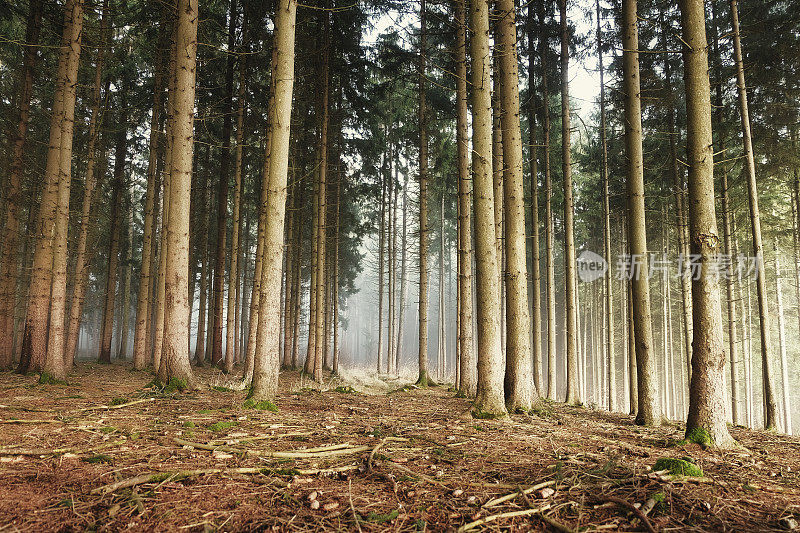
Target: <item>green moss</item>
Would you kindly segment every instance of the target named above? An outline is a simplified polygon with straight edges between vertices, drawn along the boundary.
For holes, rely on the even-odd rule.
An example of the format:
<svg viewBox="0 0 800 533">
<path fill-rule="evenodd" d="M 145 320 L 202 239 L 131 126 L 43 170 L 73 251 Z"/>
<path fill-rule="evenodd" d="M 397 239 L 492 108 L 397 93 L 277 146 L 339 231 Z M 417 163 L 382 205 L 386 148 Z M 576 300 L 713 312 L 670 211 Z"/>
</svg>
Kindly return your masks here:
<svg viewBox="0 0 800 533">
<path fill-rule="evenodd" d="M 163 384 L 161 382 L 158 378 L 154 378 L 154 379 L 147 383 L 144 387 L 146 389 L 161 389 L 163 388 Z"/>
<path fill-rule="evenodd" d="M 51 374 L 46 372 L 42 372 L 38 380 L 38 384 L 45 385 L 65 385 L 69 384 L 64 380 L 60 380 Z"/>
<path fill-rule="evenodd" d="M 184 422 L 183 427 L 188 428 L 192 428 L 196 427 L 196 425 L 193 421 L 189 420 L 188 420 Z"/>
<path fill-rule="evenodd" d="M 103 454 L 96 454 L 91 456 L 83 458 L 82 461 L 87 463 L 94 464 L 103 464 L 101 463 L 109 464 L 113 464 L 113 460 L 110 456 Z"/>
<path fill-rule="evenodd" d="M 211 388 L 216 391 L 221 392 L 234 392 L 233 389 L 227 388 L 229 387 L 219 386 L 212 386 Z"/>
<path fill-rule="evenodd" d="M 212 413 L 212 410 L 208 409 L 203 409 L 198 411 L 198 414 L 208 414 Z"/>
<path fill-rule="evenodd" d="M 107 434 L 117 431 L 117 428 L 111 426 L 100 427 L 99 429 L 102 433 Z"/>
<path fill-rule="evenodd" d="M 463 391 L 461 390 L 457 390 L 455 396 L 457 398 L 467 398 L 467 394 Z"/>
<path fill-rule="evenodd" d="M 666 458 L 662 458 L 657 460 L 653 468 L 654 471 L 662 471 L 667 470 L 670 474 L 674 475 L 696 477 L 703 477 L 704 474 L 701 468 L 690 462 L 684 459 Z"/>
<path fill-rule="evenodd" d="M 478 424 L 477 424 L 473 426 L 475 430 L 480 431 L 485 431 L 484 427 Z"/>
<path fill-rule="evenodd" d="M 119 398 L 114 398 L 111 402 L 111 406 L 122 405 L 127 403 L 130 401 L 126 398 L 124 397 L 117 397 Z"/>
<path fill-rule="evenodd" d="M 208 426 L 208 429 L 215 432 L 218 432 L 226 430 L 237 425 L 237 421 L 219 421 Z"/>
<path fill-rule="evenodd" d="M 713 439 L 708 431 L 701 427 L 696 427 L 690 430 L 687 430 L 686 437 L 686 441 L 694 443 L 700 445 L 704 447 L 713 446 L 714 442 Z"/>
<path fill-rule="evenodd" d="M 368 522 L 376 523 L 380 524 L 390 522 L 396 519 L 399 514 L 399 510 L 394 510 L 390 512 L 385 514 L 376 513 L 372 510 L 366 517 L 360 518 L 360 520 Z"/>
<path fill-rule="evenodd" d="M 243 407 L 247 409 L 251 409 L 264 410 L 272 412 L 278 412 L 279 410 L 277 406 L 272 402 L 268 400 L 264 400 L 256 402 L 252 399 L 248 399 L 244 402 Z"/>
<path fill-rule="evenodd" d="M 188 386 L 187 381 L 183 379 L 175 377 L 172 377 L 164 388 L 163 392 L 168 394 L 182 391 L 186 390 Z"/>
<path fill-rule="evenodd" d="M 474 408 L 471 413 L 473 418 L 486 420 L 501 419 L 505 417 L 505 414 L 501 413 L 499 414 L 486 412 L 478 408 Z"/>
<path fill-rule="evenodd" d="M 345 394 L 359 394 L 359 391 L 358 391 L 351 386 L 347 385 L 349 386 L 337 386 L 334 390 L 335 392 Z"/>
<path fill-rule="evenodd" d="M 407 384 L 400 387 L 389 392 L 389 394 L 397 393 L 402 392 L 408 392 L 417 388 L 416 386 L 409 384 Z"/>
</svg>

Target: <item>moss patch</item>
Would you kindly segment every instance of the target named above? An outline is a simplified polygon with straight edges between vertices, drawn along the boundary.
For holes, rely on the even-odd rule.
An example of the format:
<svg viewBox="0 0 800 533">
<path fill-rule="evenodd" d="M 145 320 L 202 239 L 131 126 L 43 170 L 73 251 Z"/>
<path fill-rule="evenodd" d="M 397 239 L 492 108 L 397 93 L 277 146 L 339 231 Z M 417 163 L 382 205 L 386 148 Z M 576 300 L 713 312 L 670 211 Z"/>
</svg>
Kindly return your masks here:
<svg viewBox="0 0 800 533">
<path fill-rule="evenodd" d="M 703 428 L 697 427 L 690 430 L 686 432 L 686 441 L 694 443 L 700 445 L 704 447 L 713 446 L 714 442 L 709 432 Z"/>
<path fill-rule="evenodd" d="M 122 405 L 128 403 L 129 401 L 127 398 L 123 397 L 117 397 L 119 398 L 114 398 L 111 402 L 112 407 L 113 406 Z"/>
<path fill-rule="evenodd" d="M 264 410 L 272 412 L 278 412 L 279 410 L 276 404 L 268 400 L 264 400 L 257 402 L 252 399 L 248 399 L 244 402 L 243 407 L 247 409 L 251 409 Z"/>
<path fill-rule="evenodd" d="M 38 384 L 45 385 L 68 385 L 68 383 L 64 380 L 57 379 L 56 377 L 51 374 L 43 371 L 38 380 Z"/>
<path fill-rule="evenodd" d="M 703 477 L 704 474 L 701 468 L 694 464 L 684 459 L 666 458 L 662 458 L 657 460 L 653 468 L 654 471 L 662 471 L 667 470 L 670 474 L 674 475 L 696 477 Z"/>
<path fill-rule="evenodd" d="M 87 463 L 94 464 L 113 464 L 113 460 L 110 456 L 103 454 L 96 454 L 91 456 L 83 458 L 82 461 Z"/>
<path fill-rule="evenodd" d="M 183 423 L 183 427 L 188 428 L 192 428 L 196 427 L 196 425 L 193 421 L 189 420 L 188 420 Z"/>
<path fill-rule="evenodd" d="M 187 389 L 188 385 L 186 380 L 175 377 L 172 377 L 164 388 L 163 393 L 171 393 L 183 391 Z"/>
<path fill-rule="evenodd" d="M 215 432 L 218 432 L 226 430 L 237 425 L 237 421 L 219 421 L 208 426 L 208 429 Z"/>
<path fill-rule="evenodd" d="M 342 385 L 335 387 L 334 391 L 338 393 L 347 394 L 359 394 L 359 391 L 358 391 L 351 386 L 340 386 Z"/>
<path fill-rule="evenodd" d="M 221 386 L 212 386 L 211 388 L 216 391 L 219 392 L 234 392 L 233 389 L 227 387 Z"/>
</svg>

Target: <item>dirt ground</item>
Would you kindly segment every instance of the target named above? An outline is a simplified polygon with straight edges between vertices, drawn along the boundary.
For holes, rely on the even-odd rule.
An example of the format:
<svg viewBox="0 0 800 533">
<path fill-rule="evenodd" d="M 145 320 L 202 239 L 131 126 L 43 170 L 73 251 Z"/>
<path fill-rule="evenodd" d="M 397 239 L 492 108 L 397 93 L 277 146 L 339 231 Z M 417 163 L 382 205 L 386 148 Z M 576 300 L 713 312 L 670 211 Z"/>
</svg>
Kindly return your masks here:
<svg viewBox="0 0 800 533">
<path fill-rule="evenodd" d="M 407 388 L 388 393 L 364 394 L 342 386 L 321 391 L 308 388 L 297 373 L 283 373 L 277 412 L 244 406 L 245 392 L 221 388 L 224 378 L 215 370 L 199 370 L 201 389 L 188 394 L 149 387 L 152 376 L 121 365 L 80 364 L 66 385 L 38 385 L 35 377 L 0 373 L 0 531 L 302 531 L 317 530 L 370 531 L 453 531 L 457 530 L 568 531 L 628 530 L 673 531 L 789 531 L 800 523 L 800 439 L 733 428 L 733 435 L 745 448 L 724 454 L 681 442 L 683 429 L 677 423 L 654 429 L 636 427 L 629 416 L 545 403 L 531 415 L 515 415 L 507 421 L 473 420 L 468 403 L 443 387 L 426 390 Z M 689 478 L 651 471 L 657 458 L 690 458 L 705 474 Z"/>
</svg>

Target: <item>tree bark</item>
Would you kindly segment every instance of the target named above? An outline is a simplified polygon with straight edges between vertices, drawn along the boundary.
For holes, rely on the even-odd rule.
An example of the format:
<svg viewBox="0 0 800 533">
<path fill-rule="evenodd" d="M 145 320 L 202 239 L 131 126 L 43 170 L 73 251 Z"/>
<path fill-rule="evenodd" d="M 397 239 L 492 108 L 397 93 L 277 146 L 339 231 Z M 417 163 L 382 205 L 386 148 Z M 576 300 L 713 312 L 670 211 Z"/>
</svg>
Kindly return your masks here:
<svg viewBox="0 0 800 533">
<path fill-rule="evenodd" d="M 476 393 L 477 381 L 473 331 L 472 264 L 473 260 L 471 226 L 471 178 L 469 170 L 468 107 L 467 82 L 467 47 L 466 0 L 453 1 L 456 24 L 456 84 L 457 130 L 458 207 L 458 282 L 459 308 L 458 341 L 460 362 L 459 375 L 459 392 L 468 397 L 474 397 Z M 405 257 L 405 215 L 403 221 L 403 241 L 401 254 Z M 400 330 L 398 330 L 398 347 L 399 343 Z"/>
<path fill-rule="evenodd" d="M 505 210 L 505 239 L 506 265 L 505 269 L 506 303 L 506 358 L 505 393 L 506 405 L 509 411 L 529 411 L 537 397 L 533 384 L 533 370 L 531 357 L 530 318 L 528 304 L 528 281 L 527 276 L 524 204 L 522 144 L 520 124 L 519 83 L 516 25 L 516 13 L 513 0 L 498 0 L 498 41 L 495 46 L 500 50 L 500 102 L 504 112 L 501 118 L 503 145 L 503 202 Z"/>
<path fill-rule="evenodd" d="M 189 321 L 188 282 L 190 197 L 193 143 L 194 139 L 193 128 L 195 97 L 198 12 L 197 0 L 178 0 L 175 39 L 175 93 L 173 101 L 172 138 L 169 179 L 168 214 L 166 245 L 162 253 L 168 259 L 165 270 L 165 301 L 170 303 L 165 306 L 164 321 L 163 352 L 158 370 L 158 376 L 164 384 L 173 379 L 179 380 L 189 388 L 195 386 L 191 368 L 188 343 Z"/>
<path fill-rule="evenodd" d="M 297 0 L 280 0 L 276 5 L 274 45 L 275 53 L 271 77 L 274 81 L 274 104 L 271 110 L 272 141 L 269 160 L 270 170 L 264 173 L 270 180 L 264 184 L 266 192 L 266 222 L 264 226 L 264 255 L 262 263 L 257 343 L 254 361 L 253 383 L 249 396 L 255 400 L 272 400 L 277 392 L 279 364 L 278 343 L 280 318 L 279 314 L 280 270 L 282 262 L 286 192 L 294 68 L 295 24 L 297 8 Z"/>
<path fill-rule="evenodd" d="M 18 113 L 15 128 L 11 133 L 11 161 L 8 178 L 4 185 L 5 217 L 2 234 L 2 254 L 0 258 L 0 370 L 9 369 L 14 365 L 14 329 L 18 275 L 20 258 L 18 254 L 20 229 L 19 210 L 22 201 L 21 188 L 25 165 L 24 158 L 25 154 L 36 65 L 38 61 L 39 40 L 42 24 L 43 0 L 32 0 L 29 5 L 22 67 L 17 87 L 18 93 L 14 103 Z"/>
<path fill-rule="evenodd" d="M 632 294 L 638 391 L 636 423 L 642 425 L 659 425 L 661 421 L 657 396 L 649 288 L 644 189 L 640 85 L 638 51 L 637 6 L 635 0 L 627 0 L 623 2 L 624 25 L 622 30 L 624 87 L 625 93 L 625 135 L 627 160 L 628 224 L 630 248 Z"/>
<path fill-rule="evenodd" d="M 476 0 L 470 4 L 470 26 L 474 32 L 470 43 L 472 60 L 473 112 L 473 172 L 477 292 L 478 372 L 477 394 L 474 404 L 475 413 L 497 417 L 507 416 L 503 393 L 503 375 L 500 312 L 500 289 L 498 275 L 498 262 L 494 221 L 494 195 L 492 175 L 492 118 L 490 84 L 489 17 L 488 0 Z"/>
<path fill-rule="evenodd" d="M 576 405 L 581 402 L 578 384 L 577 337 L 576 286 L 575 267 L 574 212 L 573 189 L 571 171 L 571 135 L 569 100 L 569 32 L 567 16 L 567 0 L 559 0 L 561 35 L 561 65 L 562 87 L 561 93 L 562 117 L 562 165 L 564 196 L 565 263 L 566 337 L 565 345 L 567 366 L 566 385 L 566 403 Z"/>
<path fill-rule="evenodd" d="M 727 430 L 724 396 L 724 380 L 725 352 L 723 340 L 718 280 L 713 268 L 719 242 L 716 219 L 713 172 L 713 145 L 711 123 L 711 107 L 704 5 L 703 0 L 680 0 L 681 13 L 687 110 L 687 150 L 689 169 L 689 205 L 691 250 L 698 258 L 700 268 L 692 283 L 693 319 L 692 373 L 686 435 L 691 440 L 724 448 L 731 447 L 735 442 Z"/>
<path fill-rule="evenodd" d="M 419 321 L 419 336 L 418 359 L 419 372 L 417 384 L 423 387 L 427 386 L 429 381 L 428 370 L 428 298 L 429 284 L 428 261 L 429 238 L 428 215 L 428 144 L 426 124 L 426 92 L 425 87 L 427 42 L 426 33 L 426 0 L 420 0 L 420 44 L 418 68 L 418 81 L 419 103 L 418 111 L 419 133 L 419 184 L 420 188 L 419 209 L 419 305 L 418 309 Z"/>
</svg>

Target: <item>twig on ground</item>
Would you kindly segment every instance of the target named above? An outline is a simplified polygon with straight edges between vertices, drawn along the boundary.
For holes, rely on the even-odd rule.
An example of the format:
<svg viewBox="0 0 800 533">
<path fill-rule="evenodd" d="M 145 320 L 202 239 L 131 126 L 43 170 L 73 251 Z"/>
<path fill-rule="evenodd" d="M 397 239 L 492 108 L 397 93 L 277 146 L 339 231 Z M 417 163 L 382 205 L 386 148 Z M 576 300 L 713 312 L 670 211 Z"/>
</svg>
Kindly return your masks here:
<svg viewBox="0 0 800 533">
<path fill-rule="evenodd" d="M 53 419 L 8 419 L 4 420 L 0 420 L 0 424 L 42 424 L 57 423 L 61 423 L 64 421 Z"/>
<path fill-rule="evenodd" d="M 381 440 L 378 445 L 373 448 L 368 458 L 367 463 L 367 471 L 372 471 L 372 466 L 373 460 L 375 456 L 379 449 L 387 443 L 391 441 L 396 442 L 406 442 L 409 440 L 407 438 L 397 437 L 393 437 L 389 436 L 391 437 L 386 437 Z"/>
<path fill-rule="evenodd" d="M 488 516 L 468 523 L 460 527 L 457 531 L 460 533 L 474 529 L 484 524 L 500 519 L 534 515 L 550 509 L 551 505 L 549 504 L 545 504 L 540 507 L 516 511 L 506 512 Z"/>
<path fill-rule="evenodd" d="M 553 518 L 543 514 L 541 516 L 542 520 L 555 529 L 563 533 L 577 533 L 573 529 L 558 521 Z"/>
<path fill-rule="evenodd" d="M 492 507 L 513 499 L 521 494 L 525 496 L 535 491 L 555 484 L 555 480 L 549 480 L 524 489 L 518 486 L 517 491 L 491 500 L 483 505 L 484 508 Z"/>
<path fill-rule="evenodd" d="M 95 406 L 84 408 L 79 409 L 76 411 L 81 412 L 104 409 L 106 410 L 119 409 L 146 402 L 150 402 L 155 400 L 155 398 L 144 398 L 117 405 L 105 405 Z"/>
<path fill-rule="evenodd" d="M 330 457 L 360 453 L 369 450 L 369 446 L 353 446 L 349 444 L 341 444 L 303 450 L 277 451 L 258 450 L 234 448 L 226 446 L 216 446 L 175 438 L 174 442 L 182 446 L 189 446 L 198 449 L 213 451 L 221 451 L 238 454 L 265 457 L 296 459 Z"/>
<path fill-rule="evenodd" d="M 638 508 L 629 502 L 623 499 L 612 496 L 603 497 L 604 500 L 612 502 L 633 512 L 642 523 L 649 533 L 656 533 L 656 531 L 652 524 L 644 513 Z"/>
<path fill-rule="evenodd" d="M 352 489 L 351 491 L 352 480 L 348 478 L 348 495 L 350 508 L 356 525 L 359 533 L 363 533 L 360 526 L 360 519 L 358 515 L 355 510 L 352 497 Z"/>
</svg>

